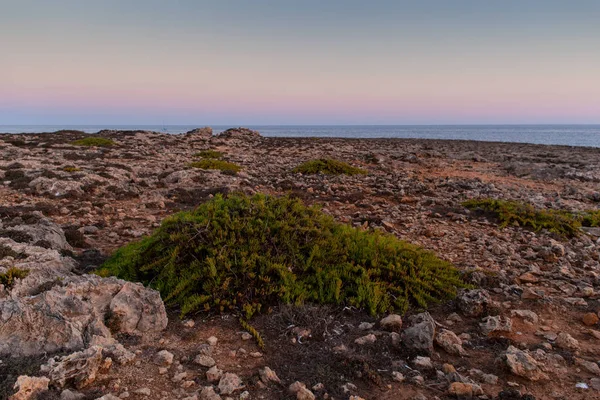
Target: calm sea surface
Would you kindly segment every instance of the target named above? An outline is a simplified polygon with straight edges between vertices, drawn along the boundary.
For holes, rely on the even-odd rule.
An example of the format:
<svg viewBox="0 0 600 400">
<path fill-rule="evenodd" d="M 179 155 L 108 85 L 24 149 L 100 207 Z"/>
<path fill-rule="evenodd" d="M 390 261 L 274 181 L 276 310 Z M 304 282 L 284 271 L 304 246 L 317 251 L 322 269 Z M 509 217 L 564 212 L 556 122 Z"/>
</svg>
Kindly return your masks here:
<svg viewBox="0 0 600 400">
<path fill-rule="evenodd" d="M 391 126 L 376 125 L 326 126 L 254 126 L 250 125 L 249 128 L 257 130 L 265 136 L 290 137 L 333 137 L 356 138 L 406 138 L 492 141 L 579 146 L 600 147 L 600 125 L 446 125 L 426 126 L 422 125 L 414 126 L 405 125 Z M 81 125 L 0 125 L 0 133 L 52 132 L 62 129 L 74 129 L 92 133 L 105 129 L 131 130 L 136 129 L 158 131 L 176 134 L 183 133 L 199 126 L 197 125 Z M 212 126 L 215 132 L 222 131 L 232 126 Z"/>
</svg>

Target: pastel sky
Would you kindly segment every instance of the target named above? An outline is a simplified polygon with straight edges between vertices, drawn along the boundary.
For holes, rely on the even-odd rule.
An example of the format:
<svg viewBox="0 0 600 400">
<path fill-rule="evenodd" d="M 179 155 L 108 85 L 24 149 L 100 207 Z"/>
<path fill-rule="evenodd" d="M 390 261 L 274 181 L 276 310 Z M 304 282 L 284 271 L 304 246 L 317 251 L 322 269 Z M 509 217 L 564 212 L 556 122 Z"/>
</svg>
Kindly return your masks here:
<svg viewBox="0 0 600 400">
<path fill-rule="evenodd" d="M 600 0 L 413 0 L 51 0 L 0 0 L 0 124 L 369 124 L 600 123 Z"/>
</svg>

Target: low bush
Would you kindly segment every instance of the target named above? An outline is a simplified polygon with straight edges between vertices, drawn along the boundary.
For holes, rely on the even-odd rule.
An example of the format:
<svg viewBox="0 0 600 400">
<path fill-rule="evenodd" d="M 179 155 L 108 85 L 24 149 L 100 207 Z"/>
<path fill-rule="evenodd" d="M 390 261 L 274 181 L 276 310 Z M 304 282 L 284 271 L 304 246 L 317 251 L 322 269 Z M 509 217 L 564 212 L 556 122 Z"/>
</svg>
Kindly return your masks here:
<svg viewBox="0 0 600 400">
<path fill-rule="evenodd" d="M 203 169 L 220 170 L 220 171 L 233 172 L 235 173 L 240 171 L 241 167 L 233 163 L 221 160 L 208 158 L 188 164 L 190 167 Z"/>
<path fill-rule="evenodd" d="M 226 198 L 219 194 L 193 211 L 179 213 L 165 220 L 153 234 L 116 251 L 97 272 L 103 276 L 114 275 L 132 281 L 140 281 L 160 291 L 167 305 L 180 307 L 181 316 L 198 311 L 236 311 L 249 318 L 256 312 L 264 311 L 280 303 L 302 304 L 306 302 L 354 306 L 375 314 L 395 310 L 403 313 L 411 305 L 422 307 L 454 296 L 457 288 L 464 286 L 456 269 L 430 252 L 385 233 L 364 231 L 339 223 L 315 207 L 306 207 L 300 200 L 284 197 L 232 195 Z"/>
<path fill-rule="evenodd" d="M 71 166 L 65 166 L 64 168 L 63 166 L 63 171 L 71 173 L 80 171 L 81 170 L 77 167 Z"/>
<path fill-rule="evenodd" d="M 307 174 L 319 174 L 317 173 L 332 175 L 350 175 L 367 174 L 367 171 L 353 166 L 345 162 L 333 159 L 316 159 L 307 161 L 293 169 L 293 172 Z"/>
<path fill-rule="evenodd" d="M 213 150 L 204 150 L 194 154 L 194 157 L 197 157 L 209 159 L 220 159 L 225 155 L 221 152 L 220 152 Z"/>
<path fill-rule="evenodd" d="M 561 236 L 572 237 L 579 235 L 581 226 L 600 226 L 600 211 L 572 212 L 563 210 L 543 209 L 537 209 L 531 204 L 508 200 L 486 199 L 472 199 L 463 203 L 463 206 L 473 210 L 478 210 L 490 213 L 498 220 L 501 227 L 505 227 L 511 225 L 515 225 L 533 230 L 533 231 L 538 232 L 544 229 Z"/>
<path fill-rule="evenodd" d="M 28 276 L 29 272 L 28 270 L 18 268 L 14 267 L 10 267 L 5 273 L 0 273 L 0 284 L 4 285 L 5 288 L 10 289 L 14 284 L 17 279 L 23 279 Z"/>
<path fill-rule="evenodd" d="M 76 146 L 95 147 L 110 147 L 116 145 L 116 142 L 110 139 L 99 137 L 89 137 L 73 141 L 71 144 Z"/>
</svg>

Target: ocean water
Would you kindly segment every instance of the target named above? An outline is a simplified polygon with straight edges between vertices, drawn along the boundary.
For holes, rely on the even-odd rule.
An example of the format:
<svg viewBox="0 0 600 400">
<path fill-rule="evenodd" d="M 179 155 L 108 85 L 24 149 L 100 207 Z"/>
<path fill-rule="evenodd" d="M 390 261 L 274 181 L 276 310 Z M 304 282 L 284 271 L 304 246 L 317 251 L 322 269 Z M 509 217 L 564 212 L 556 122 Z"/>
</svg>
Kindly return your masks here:
<svg viewBox="0 0 600 400">
<path fill-rule="evenodd" d="M 283 137 L 329 137 L 352 138 L 405 138 L 467 140 L 526 143 L 577 146 L 600 147 L 600 125 L 434 125 L 430 126 L 422 125 L 305 125 L 258 126 L 248 125 L 249 128 L 257 130 L 264 136 Z M 91 133 L 104 129 L 131 130 L 135 129 L 156 131 L 177 134 L 183 133 L 203 125 L 42 125 L 0 125 L 0 133 L 16 133 L 51 132 L 63 129 L 73 129 Z M 213 126 L 213 130 L 217 133 L 233 126 Z"/>
</svg>

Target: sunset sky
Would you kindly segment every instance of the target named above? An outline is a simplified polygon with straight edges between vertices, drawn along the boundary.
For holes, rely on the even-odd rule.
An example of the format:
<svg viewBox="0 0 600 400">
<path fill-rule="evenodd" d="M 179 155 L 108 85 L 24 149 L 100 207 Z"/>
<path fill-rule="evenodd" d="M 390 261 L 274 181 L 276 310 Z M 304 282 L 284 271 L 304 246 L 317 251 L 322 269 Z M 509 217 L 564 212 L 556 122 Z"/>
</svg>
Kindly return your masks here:
<svg viewBox="0 0 600 400">
<path fill-rule="evenodd" d="M 301 0 L 95 0 L 0 0 L 0 124 L 369 124 L 600 123 L 600 1 L 511 0 L 495 1 L 469 0 Z"/>
</svg>

